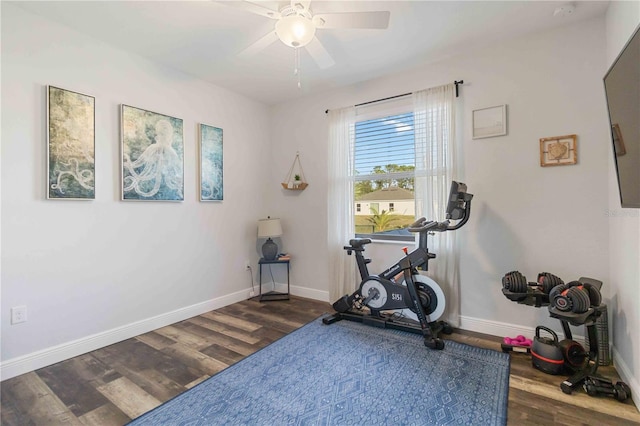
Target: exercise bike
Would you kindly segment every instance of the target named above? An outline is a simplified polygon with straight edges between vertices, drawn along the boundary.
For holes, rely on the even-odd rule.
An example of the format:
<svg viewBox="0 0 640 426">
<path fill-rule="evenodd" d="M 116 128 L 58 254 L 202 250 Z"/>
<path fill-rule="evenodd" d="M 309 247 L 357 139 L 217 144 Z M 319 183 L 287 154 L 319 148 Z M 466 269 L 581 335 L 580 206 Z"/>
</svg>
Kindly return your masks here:
<svg viewBox="0 0 640 426">
<path fill-rule="evenodd" d="M 463 183 L 452 181 L 446 212 L 446 220 L 442 222 L 428 221 L 423 217 L 417 220 L 409 226 L 408 231 L 419 234 L 419 246 L 411 253 L 404 249 L 405 255 L 401 260 L 378 275 L 370 275 L 367 265 L 372 261 L 364 257 L 365 245 L 372 243 L 370 238 L 357 238 L 349 240 L 349 245 L 344 247 L 348 255 L 355 253 L 355 258 L 362 281 L 358 289 L 353 294 L 344 296 L 332 304 L 337 313 L 323 319 L 324 324 L 332 324 L 343 319 L 359 322 L 381 328 L 392 328 L 422 334 L 424 338 L 424 345 L 432 349 L 444 349 L 444 342 L 438 337 L 439 333 L 451 334 L 453 330 L 448 323 L 436 320 L 444 313 L 445 301 L 444 294 L 436 282 L 430 278 L 419 274 L 419 269 L 428 271 L 428 261 L 435 258 L 436 254 L 428 252 L 427 239 L 429 234 L 456 230 L 468 222 L 473 194 L 467 193 L 467 186 Z M 407 318 L 410 311 L 416 315 L 417 321 Z"/>
</svg>

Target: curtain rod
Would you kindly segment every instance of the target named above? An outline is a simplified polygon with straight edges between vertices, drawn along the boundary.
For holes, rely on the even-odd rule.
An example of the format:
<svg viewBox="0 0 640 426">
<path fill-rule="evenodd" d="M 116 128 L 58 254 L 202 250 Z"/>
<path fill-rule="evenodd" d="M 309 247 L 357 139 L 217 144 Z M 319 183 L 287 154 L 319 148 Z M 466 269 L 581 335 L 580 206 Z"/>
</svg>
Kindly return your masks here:
<svg viewBox="0 0 640 426">
<path fill-rule="evenodd" d="M 379 99 L 366 102 L 354 105 L 354 107 L 357 107 L 384 101 L 402 97 L 407 96 L 413 94 L 413 92 L 410 92 L 402 94 L 393 96 Z M 458 81 L 454 81 L 455 89 L 456 93 L 456 97 L 459 97 L 459 91 L 458 87 L 464 83 L 463 79 Z M 324 110 L 326 115 L 329 111 L 329 109 L 327 109 L 328 110 Z"/>
</svg>

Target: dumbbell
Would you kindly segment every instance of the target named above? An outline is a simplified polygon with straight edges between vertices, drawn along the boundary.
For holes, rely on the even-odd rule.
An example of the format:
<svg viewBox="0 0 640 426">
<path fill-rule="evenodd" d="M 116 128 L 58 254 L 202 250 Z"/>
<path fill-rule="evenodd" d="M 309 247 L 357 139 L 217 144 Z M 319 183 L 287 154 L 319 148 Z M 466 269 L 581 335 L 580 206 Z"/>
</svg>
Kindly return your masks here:
<svg viewBox="0 0 640 426">
<path fill-rule="evenodd" d="M 553 274 L 546 272 L 539 273 L 536 282 L 528 282 L 525 276 L 517 270 L 506 273 L 502 280 L 503 287 L 504 289 L 513 293 L 527 293 L 538 289 L 547 295 L 556 286 L 564 284 L 563 280 Z"/>
<path fill-rule="evenodd" d="M 615 384 L 608 380 L 589 376 L 584 380 L 583 388 L 587 394 L 591 396 L 604 395 L 611 396 L 621 402 L 623 402 L 631 396 L 631 389 L 626 383 L 619 381 L 615 383 Z"/>
<path fill-rule="evenodd" d="M 565 312 L 582 313 L 587 312 L 591 306 L 599 306 L 601 303 L 601 294 L 597 288 L 588 283 L 582 283 L 579 281 L 573 281 L 566 284 L 561 284 L 553 287 L 549 294 L 549 303 L 560 311 Z"/>
</svg>

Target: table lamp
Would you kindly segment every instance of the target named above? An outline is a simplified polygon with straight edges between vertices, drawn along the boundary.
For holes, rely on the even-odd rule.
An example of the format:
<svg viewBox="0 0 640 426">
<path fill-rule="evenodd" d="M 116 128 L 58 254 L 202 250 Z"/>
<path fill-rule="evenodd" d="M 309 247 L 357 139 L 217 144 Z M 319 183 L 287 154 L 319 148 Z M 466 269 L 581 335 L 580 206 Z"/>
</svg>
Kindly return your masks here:
<svg viewBox="0 0 640 426">
<path fill-rule="evenodd" d="M 270 237 L 278 237 L 282 235 L 282 229 L 280 219 L 277 218 L 273 219 L 269 217 L 266 219 L 259 220 L 258 227 L 258 238 L 267 238 L 267 240 L 262 247 L 262 255 L 265 260 L 275 260 L 278 253 L 278 246 Z"/>
</svg>

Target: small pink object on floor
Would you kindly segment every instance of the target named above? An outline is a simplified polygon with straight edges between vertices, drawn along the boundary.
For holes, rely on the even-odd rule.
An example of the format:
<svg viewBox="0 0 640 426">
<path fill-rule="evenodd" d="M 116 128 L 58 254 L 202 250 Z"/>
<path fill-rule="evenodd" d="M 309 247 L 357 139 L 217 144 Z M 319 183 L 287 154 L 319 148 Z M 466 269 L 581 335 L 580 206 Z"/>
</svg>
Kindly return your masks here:
<svg viewBox="0 0 640 426">
<path fill-rule="evenodd" d="M 503 340 L 505 344 L 515 346 L 529 347 L 532 345 L 532 341 L 529 339 L 521 335 L 519 335 L 514 338 L 506 337 L 505 336 Z"/>
</svg>

